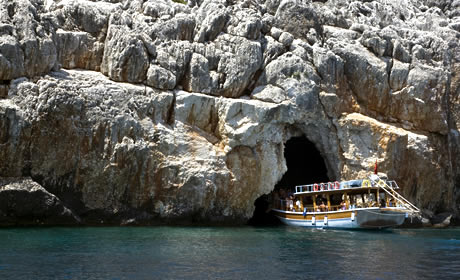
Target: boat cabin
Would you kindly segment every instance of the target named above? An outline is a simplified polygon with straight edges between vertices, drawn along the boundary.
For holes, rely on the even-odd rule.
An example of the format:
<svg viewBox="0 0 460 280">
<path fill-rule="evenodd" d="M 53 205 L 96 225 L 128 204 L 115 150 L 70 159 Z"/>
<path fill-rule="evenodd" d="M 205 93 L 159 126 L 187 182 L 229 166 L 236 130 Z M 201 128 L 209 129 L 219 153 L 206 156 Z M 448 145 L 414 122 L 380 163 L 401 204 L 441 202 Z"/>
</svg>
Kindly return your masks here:
<svg viewBox="0 0 460 280">
<path fill-rule="evenodd" d="M 419 209 L 398 193 L 399 186 L 393 181 L 382 180 L 377 175 L 372 175 L 367 179 L 338 182 L 319 183 L 296 186 L 294 192 L 290 193 L 283 189 L 274 195 L 273 208 L 274 215 L 287 225 L 311 227 L 346 228 L 383 228 L 401 225 L 409 214 L 420 213 Z"/>
<path fill-rule="evenodd" d="M 382 191 L 380 186 L 374 184 L 369 180 L 366 179 L 362 180 L 353 180 L 341 182 L 337 182 L 318 183 L 307 185 L 295 186 L 295 192 L 291 193 L 284 190 L 280 191 L 278 204 L 275 201 L 275 207 L 277 206 L 281 209 L 287 211 L 300 212 L 317 212 L 338 211 L 358 208 L 375 207 L 393 207 L 399 204 L 393 197 Z M 384 181 L 393 194 L 400 188 L 395 181 Z"/>
</svg>

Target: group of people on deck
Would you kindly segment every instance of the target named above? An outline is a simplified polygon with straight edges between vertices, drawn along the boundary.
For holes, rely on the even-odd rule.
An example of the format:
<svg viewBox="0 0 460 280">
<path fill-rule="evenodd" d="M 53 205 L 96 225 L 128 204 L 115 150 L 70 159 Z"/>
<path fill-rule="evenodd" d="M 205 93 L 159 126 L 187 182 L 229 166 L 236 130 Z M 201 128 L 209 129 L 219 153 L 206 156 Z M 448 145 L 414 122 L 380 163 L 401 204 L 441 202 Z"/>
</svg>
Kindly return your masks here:
<svg viewBox="0 0 460 280">
<path fill-rule="evenodd" d="M 375 193 L 354 194 L 337 196 L 338 195 L 331 195 L 328 202 L 325 195 L 319 195 L 316 199 L 314 204 L 311 198 L 301 198 L 295 197 L 293 193 L 285 189 L 281 189 L 273 193 L 273 197 L 276 207 L 294 212 L 303 211 L 311 212 L 312 211 L 316 212 L 337 211 L 359 208 L 372 207 L 386 207 L 387 205 L 385 197 L 382 193 L 377 198 Z M 388 206 L 394 206 L 394 201 L 389 200 Z"/>
</svg>

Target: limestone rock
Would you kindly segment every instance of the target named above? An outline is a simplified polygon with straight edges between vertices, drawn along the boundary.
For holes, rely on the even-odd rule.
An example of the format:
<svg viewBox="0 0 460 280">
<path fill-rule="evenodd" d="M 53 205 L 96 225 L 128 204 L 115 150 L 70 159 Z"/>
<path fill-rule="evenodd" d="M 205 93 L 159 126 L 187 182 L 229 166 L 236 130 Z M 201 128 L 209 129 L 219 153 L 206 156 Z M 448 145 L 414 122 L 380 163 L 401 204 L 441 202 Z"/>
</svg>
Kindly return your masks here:
<svg viewBox="0 0 460 280">
<path fill-rule="evenodd" d="M 306 34 L 312 28 L 318 36 L 321 37 L 323 32 L 322 29 L 321 20 L 318 15 L 314 7 L 305 4 L 299 1 L 290 0 L 288 1 L 281 1 L 276 11 L 275 17 L 276 21 L 276 25 L 286 31 L 298 38 L 306 38 Z"/>
<path fill-rule="evenodd" d="M 239 97 L 243 94 L 245 89 L 254 77 L 256 73 L 261 68 L 263 61 L 261 44 L 241 37 L 237 37 L 226 35 L 221 35 L 216 39 L 216 43 L 224 52 L 223 56 L 221 57 L 218 65 L 217 72 L 225 74 L 225 78 L 218 91 L 219 95 L 227 97 Z"/>
<path fill-rule="evenodd" d="M 107 32 L 108 21 L 110 14 L 120 7 L 119 5 L 106 2 L 107 1 L 97 1 L 75 0 L 68 1 L 64 3 L 57 1 L 50 0 L 51 4 L 49 9 L 54 12 L 58 21 L 60 26 L 65 30 L 85 32 L 89 33 L 94 37 L 98 37 L 103 32 Z"/>
<path fill-rule="evenodd" d="M 181 83 L 186 71 L 186 67 L 190 62 L 192 54 L 192 46 L 189 42 L 185 41 L 177 41 L 179 42 L 170 43 L 166 42 L 161 44 L 156 47 L 157 54 L 154 62 L 159 66 L 167 70 L 172 73 L 176 80 L 176 85 Z"/>
<path fill-rule="evenodd" d="M 213 1 L 205 0 L 196 11 L 199 23 L 197 26 L 195 34 L 194 41 L 198 42 L 213 41 L 219 34 L 224 28 L 226 24 L 229 19 L 228 13 L 226 9 L 226 1 Z"/>
<path fill-rule="evenodd" d="M 25 75 L 24 62 L 24 55 L 19 43 L 13 36 L 5 35 L 0 36 L 0 80 L 9 80 Z"/>
<path fill-rule="evenodd" d="M 57 37 L 58 53 L 58 59 L 60 62 L 62 67 L 69 69 L 78 68 L 99 71 L 103 56 L 104 48 L 104 44 L 98 41 L 88 33 L 84 32 L 73 32 L 58 30 L 56 33 Z"/>
<path fill-rule="evenodd" d="M 344 73 L 348 81 L 348 83 L 353 93 L 357 97 L 357 101 L 364 106 L 377 111 L 383 112 L 384 108 L 388 102 L 388 95 L 386 94 L 389 90 L 388 77 L 388 61 L 382 61 L 376 57 L 366 49 L 357 45 L 333 50 L 340 56 L 344 63 Z M 367 73 L 364 76 L 360 73 Z"/>
<path fill-rule="evenodd" d="M 393 47 L 390 38 L 381 38 L 380 34 L 376 34 L 373 32 L 369 31 L 365 31 L 362 35 L 361 39 L 360 40 L 361 44 L 371 50 L 375 55 L 380 57 L 383 56 L 390 56 L 392 53 Z"/>
<path fill-rule="evenodd" d="M 442 213 L 440 214 L 439 214 L 434 217 L 433 218 L 431 222 L 432 223 L 434 228 L 444 228 L 449 226 L 453 215 L 450 213 Z"/>
<path fill-rule="evenodd" d="M 266 36 L 262 46 L 264 51 L 263 56 L 264 61 L 263 65 L 265 66 L 267 65 L 273 60 L 285 52 L 285 49 L 283 45 L 275 40 L 271 37 L 270 36 Z"/>
<path fill-rule="evenodd" d="M 174 18 L 162 20 L 154 24 L 153 27 L 149 28 L 148 33 L 154 39 L 165 41 L 166 40 L 184 40 L 189 41 L 193 39 L 193 37 L 195 26 L 195 20 L 192 16 L 185 14 L 177 14 Z"/>
<path fill-rule="evenodd" d="M 74 213 L 63 205 L 62 201 L 54 195 L 50 193 L 37 183 L 28 178 L 0 178 L 0 225 L 14 226 L 35 225 L 57 225 L 71 225 L 78 224 L 80 220 Z"/>
<path fill-rule="evenodd" d="M 160 89 L 174 89 L 176 85 L 176 76 L 168 70 L 156 65 L 152 64 L 151 64 L 147 72 L 147 78 L 145 83 L 150 86 Z"/>
<path fill-rule="evenodd" d="M 243 10 L 237 10 L 234 14 L 230 19 L 228 23 L 227 32 L 232 35 L 244 37 L 251 40 L 255 40 L 260 37 L 262 25 L 259 14 L 255 11 L 248 9 Z"/>
<path fill-rule="evenodd" d="M 137 35 L 125 27 L 113 25 L 109 28 L 104 49 L 105 49 L 101 67 L 101 71 L 116 81 L 123 81 L 137 83 L 144 81 L 146 77 L 146 73 L 149 66 L 149 59 L 148 54 L 141 37 Z"/>
<path fill-rule="evenodd" d="M 9 1 L 7 4 L 0 7 L 2 34 L 0 41 L 0 80 L 11 80 L 23 76 L 31 77 L 37 75 L 44 74 L 57 67 L 57 53 L 55 44 L 53 40 L 54 28 L 49 18 L 37 16 L 40 12 L 42 3 L 22 0 Z"/>
<path fill-rule="evenodd" d="M 254 90 L 251 95 L 252 98 L 267 102 L 278 103 L 280 103 L 286 100 L 286 93 L 280 88 L 275 86 L 269 85 L 265 85 L 267 86 L 260 86 L 254 89 Z"/>
<path fill-rule="evenodd" d="M 165 0 L 154 1 L 82 0 L 58 1 L 11 0 L 0 8 L 0 177 L 30 177 L 44 188 L 38 196 L 26 195 L 42 206 L 42 197 L 48 197 L 81 218 L 81 223 L 142 224 L 186 222 L 244 223 L 254 213 L 254 199 L 270 192 L 287 170 L 283 147 L 291 137 L 305 136 L 322 154 L 330 180 L 343 180 L 366 176 L 377 159 L 381 171 L 397 181 L 404 195 L 427 213 L 449 212 L 458 220 L 460 196 L 457 191 L 460 163 L 460 61 L 457 1 L 297 1 L 291 0 L 243 1 L 210 0 L 190 1 L 186 4 Z"/>
<path fill-rule="evenodd" d="M 268 84 L 279 87 L 285 91 L 288 98 L 306 111 L 315 111 L 318 107 L 319 77 L 316 73 L 312 65 L 304 61 L 299 57 L 288 52 L 278 58 L 270 63 L 262 74 L 257 84 L 258 86 Z"/>
<path fill-rule="evenodd" d="M 187 74 L 186 80 L 184 88 L 189 91 L 207 93 L 211 93 L 212 89 L 216 89 L 217 85 L 217 81 L 215 81 L 214 86 L 210 75 L 209 68 L 209 64 L 207 59 L 203 56 L 199 54 L 195 53 L 192 56 Z"/>
<path fill-rule="evenodd" d="M 393 63 L 390 75 L 390 86 L 393 91 L 398 91 L 400 90 L 407 85 L 407 79 L 409 72 L 409 64 L 399 62 L 398 60 L 393 60 Z"/>
<path fill-rule="evenodd" d="M 294 39 L 294 37 L 290 34 L 288 32 L 284 32 L 280 35 L 279 39 L 280 43 L 282 43 L 285 47 L 289 47 L 292 43 Z"/>
</svg>

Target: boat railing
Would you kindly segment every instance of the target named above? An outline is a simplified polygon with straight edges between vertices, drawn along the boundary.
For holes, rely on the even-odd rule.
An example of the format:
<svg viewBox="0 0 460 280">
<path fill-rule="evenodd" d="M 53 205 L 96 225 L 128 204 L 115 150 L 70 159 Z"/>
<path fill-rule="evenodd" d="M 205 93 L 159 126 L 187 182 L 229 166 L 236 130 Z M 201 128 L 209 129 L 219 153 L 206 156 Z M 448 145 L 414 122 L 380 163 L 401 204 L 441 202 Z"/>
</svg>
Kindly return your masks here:
<svg viewBox="0 0 460 280">
<path fill-rule="evenodd" d="M 365 179 L 361 180 L 353 180 L 340 182 L 336 181 L 337 182 L 318 183 L 306 185 L 300 185 L 295 187 L 295 193 L 304 193 L 324 191 L 339 190 L 343 189 L 358 188 L 374 187 L 378 185 L 372 180 Z M 399 189 L 399 187 L 395 181 L 384 181 L 389 189 Z"/>
<path fill-rule="evenodd" d="M 374 184 L 384 191 L 395 200 L 398 205 L 398 203 L 403 206 L 407 209 L 414 213 L 420 213 L 420 210 L 414 205 L 401 195 L 398 192 L 394 191 L 394 189 L 392 185 L 388 184 L 388 182 L 380 179 L 377 175 L 373 175 L 369 177 L 373 184 Z M 396 182 L 392 181 L 390 182 L 392 182 L 397 186 Z"/>
<path fill-rule="evenodd" d="M 375 207 L 379 206 L 377 202 L 370 202 L 362 204 L 353 204 L 346 207 L 339 205 L 334 205 L 322 207 L 318 206 L 315 207 L 310 205 L 308 206 L 303 206 L 302 203 L 300 207 L 296 206 L 296 201 L 288 199 L 278 199 L 274 204 L 274 208 L 285 211 L 300 212 L 322 212 L 339 211 L 343 211 L 361 208 Z"/>
</svg>

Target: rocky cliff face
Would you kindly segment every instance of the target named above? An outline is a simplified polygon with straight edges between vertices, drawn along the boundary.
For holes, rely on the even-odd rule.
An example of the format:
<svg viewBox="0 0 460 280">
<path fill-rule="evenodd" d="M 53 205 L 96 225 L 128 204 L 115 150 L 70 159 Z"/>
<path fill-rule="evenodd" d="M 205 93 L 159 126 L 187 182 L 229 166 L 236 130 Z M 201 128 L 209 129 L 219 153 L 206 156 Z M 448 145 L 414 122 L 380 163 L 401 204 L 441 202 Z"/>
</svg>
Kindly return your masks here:
<svg viewBox="0 0 460 280">
<path fill-rule="evenodd" d="M 0 177 L 31 177 L 41 195 L 22 195 L 33 182 L 20 180 L 0 189 L 0 201 L 9 201 L 8 206 L 0 205 L 0 221 L 23 223 L 34 218 L 43 222 L 124 223 L 187 222 L 242 223 L 252 216 L 256 198 L 271 191 L 287 170 L 283 146 L 290 137 L 304 135 L 313 143 L 323 156 L 331 181 L 368 175 L 375 161 L 379 162 L 380 171 L 397 180 L 405 196 L 429 213 L 452 212 L 458 217 L 460 201 L 460 0 L 365 1 L 253 0 L 193 0 L 185 4 L 170 0 L 100 1 L 70 0 L 12 0 L 0 5 Z M 12 201 L 27 205 L 30 212 L 53 208 L 41 216 L 61 216 L 62 220 L 42 218 L 19 211 Z"/>
</svg>

